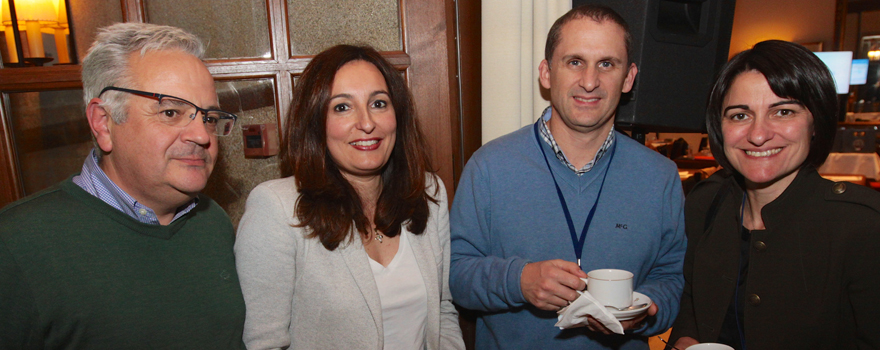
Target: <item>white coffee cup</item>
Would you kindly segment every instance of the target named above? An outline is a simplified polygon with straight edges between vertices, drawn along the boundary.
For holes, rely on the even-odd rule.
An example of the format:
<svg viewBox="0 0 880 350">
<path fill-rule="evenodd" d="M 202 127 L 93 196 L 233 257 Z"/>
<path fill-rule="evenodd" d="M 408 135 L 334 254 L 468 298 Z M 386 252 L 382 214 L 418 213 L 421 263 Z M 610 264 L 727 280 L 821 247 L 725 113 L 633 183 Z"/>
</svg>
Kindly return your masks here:
<svg viewBox="0 0 880 350">
<path fill-rule="evenodd" d="M 733 350 L 735 349 L 727 345 L 715 343 L 702 343 L 690 346 L 686 349 L 691 350 Z"/>
<path fill-rule="evenodd" d="M 595 298 L 605 305 L 621 308 L 627 307 L 632 304 L 633 280 L 633 274 L 628 271 L 616 269 L 599 269 L 588 272 L 587 291 Z"/>
</svg>

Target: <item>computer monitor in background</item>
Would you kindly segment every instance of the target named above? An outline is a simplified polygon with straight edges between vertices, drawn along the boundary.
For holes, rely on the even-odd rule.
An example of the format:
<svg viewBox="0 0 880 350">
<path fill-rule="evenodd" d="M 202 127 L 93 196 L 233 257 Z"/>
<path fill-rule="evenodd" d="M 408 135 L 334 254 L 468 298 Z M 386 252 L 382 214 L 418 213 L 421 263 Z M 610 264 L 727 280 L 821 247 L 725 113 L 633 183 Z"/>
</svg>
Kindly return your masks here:
<svg viewBox="0 0 880 350">
<path fill-rule="evenodd" d="M 863 85 L 867 83 L 867 80 L 869 68 L 869 59 L 866 58 L 862 59 L 852 59 L 852 65 L 850 81 L 850 85 Z"/>
<path fill-rule="evenodd" d="M 834 51 L 832 52 L 814 52 L 829 68 L 835 81 L 836 89 L 838 94 L 847 94 L 849 91 L 851 68 L 853 62 L 852 59 L 852 51 Z"/>
</svg>

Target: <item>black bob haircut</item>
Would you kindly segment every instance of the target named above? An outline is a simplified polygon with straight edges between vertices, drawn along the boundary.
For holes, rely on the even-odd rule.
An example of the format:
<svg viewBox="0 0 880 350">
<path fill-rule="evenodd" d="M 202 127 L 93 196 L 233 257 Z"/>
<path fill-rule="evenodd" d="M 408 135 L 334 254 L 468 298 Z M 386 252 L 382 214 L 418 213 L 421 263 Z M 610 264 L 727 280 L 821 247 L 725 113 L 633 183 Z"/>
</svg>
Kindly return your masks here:
<svg viewBox="0 0 880 350">
<path fill-rule="evenodd" d="M 710 147 L 717 162 L 733 174 L 740 175 L 730 164 L 723 150 L 723 137 L 721 129 L 721 121 L 723 117 L 723 102 L 736 77 L 745 72 L 756 71 L 764 76 L 771 90 L 779 97 L 794 99 L 804 105 L 812 113 L 814 135 L 810 143 L 808 156 L 800 167 L 819 167 L 826 159 L 833 145 L 836 132 L 838 113 L 838 99 L 832 75 L 826 66 L 815 54 L 798 44 L 777 40 L 766 40 L 755 45 L 752 49 L 741 52 L 735 56 L 723 67 L 718 76 L 709 96 L 706 118 Z"/>
</svg>

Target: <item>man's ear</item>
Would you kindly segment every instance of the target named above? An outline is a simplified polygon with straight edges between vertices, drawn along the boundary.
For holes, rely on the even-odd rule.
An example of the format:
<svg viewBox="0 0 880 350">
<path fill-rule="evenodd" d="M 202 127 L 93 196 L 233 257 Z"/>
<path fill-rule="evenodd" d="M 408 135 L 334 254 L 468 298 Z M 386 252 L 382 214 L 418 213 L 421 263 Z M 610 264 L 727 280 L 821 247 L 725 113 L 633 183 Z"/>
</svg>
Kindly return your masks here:
<svg viewBox="0 0 880 350">
<path fill-rule="evenodd" d="M 549 63 L 546 59 L 541 61 L 539 65 L 539 81 L 542 87 L 549 90 L 551 88 L 550 83 L 550 68 Z"/>
<path fill-rule="evenodd" d="M 626 75 L 622 89 L 621 93 L 626 93 L 630 92 L 633 86 L 634 80 L 638 72 L 638 69 L 635 63 L 631 63 Z"/>
<path fill-rule="evenodd" d="M 98 146 L 104 153 L 108 153 L 112 151 L 112 141 L 110 135 L 110 129 L 113 122 L 107 109 L 99 104 L 103 101 L 99 98 L 94 98 L 90 100 L 86 110 L 87 118 L 90 128 Z"/>
</svg>

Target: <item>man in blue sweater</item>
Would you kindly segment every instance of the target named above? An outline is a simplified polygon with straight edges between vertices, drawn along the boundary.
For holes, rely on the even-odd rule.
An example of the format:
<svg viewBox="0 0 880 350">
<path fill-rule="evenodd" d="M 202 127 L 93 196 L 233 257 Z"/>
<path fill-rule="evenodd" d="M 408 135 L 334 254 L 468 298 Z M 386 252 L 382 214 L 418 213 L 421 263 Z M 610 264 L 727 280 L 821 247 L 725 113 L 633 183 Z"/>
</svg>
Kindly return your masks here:
<svg viewBox="0 0 880 350">
<path fill-rule="evenodd" d="M 667 331 L 677 314 L 683 284 L 682 263 L 686 246 L 682 213 L 683 193 L 674 163 L 612 129 L 620 95 L 630 91 L 638 69 L 630 60 L 631 37 L 624 19 L 606 6 L 577 7 L 556 21 L 548 35 L 545 57 L 539 67 L 541 85 L 550 90 L 551 103 L 536 123 L 488 143 L 474 154 L 462 174 L 451 212 L 452 259 L 450 285 L 456 304 L 479 312 L 476 335 L 478 349 L 648 349 L 645 336 Z M 654 305 L 636 319 L 621 322 L 627 334 L 617 336 L 593 319 L 585 327 L 560 330 L 554 326 L 558 310 L 577 298 L 585 286 L 586 271 L 603 268 L 623 269 L 634 273 L 634 290 L 649 297 Z"/>
</svg>

